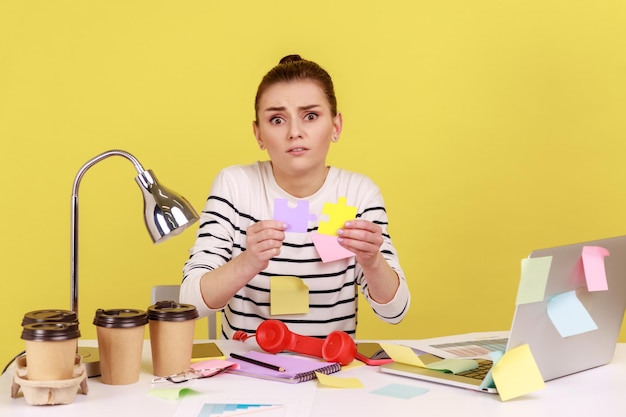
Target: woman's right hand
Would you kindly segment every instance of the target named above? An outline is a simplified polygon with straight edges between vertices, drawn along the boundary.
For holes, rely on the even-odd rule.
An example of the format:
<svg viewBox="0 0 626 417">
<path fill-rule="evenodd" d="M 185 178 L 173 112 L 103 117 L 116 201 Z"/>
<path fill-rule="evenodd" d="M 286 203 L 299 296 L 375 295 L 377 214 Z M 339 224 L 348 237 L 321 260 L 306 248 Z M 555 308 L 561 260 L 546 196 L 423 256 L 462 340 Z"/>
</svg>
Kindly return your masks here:
<svg viewBox="0 0 626 417">
<path fill-rule="evenodd" d="M 256 223 L 249 227 L 246 231 L 246 251 L 244 252 L 248 265 L 256 270 L 255 275 L 267 268 L 271 259 L 279 255 L 283 240 L 285 239 L 285 232 L 287 225 L 283 222 L 276 220 L 264 220 Z"/>
</svg>

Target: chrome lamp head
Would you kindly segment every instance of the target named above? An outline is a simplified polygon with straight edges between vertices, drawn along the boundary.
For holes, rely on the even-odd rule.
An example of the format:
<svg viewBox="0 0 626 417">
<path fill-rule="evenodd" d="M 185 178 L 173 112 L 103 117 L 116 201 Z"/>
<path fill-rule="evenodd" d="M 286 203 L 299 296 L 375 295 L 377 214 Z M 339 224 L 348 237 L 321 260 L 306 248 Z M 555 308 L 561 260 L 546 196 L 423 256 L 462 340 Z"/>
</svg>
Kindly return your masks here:
<svg viewBox="0 0 626 417">
<path fill-rule="evenodd" d="M 171 237 L 179 234 L 198 220 L 198 214 L 187 200 L 183 196 L 159 183 L 152 170 L 147 170 L 139 173 L 135 179 L 141 190 L 144 198 L 144 220 L 149 233 L 154 243 L 159 243 L 164 241 Z"/>
</svg>

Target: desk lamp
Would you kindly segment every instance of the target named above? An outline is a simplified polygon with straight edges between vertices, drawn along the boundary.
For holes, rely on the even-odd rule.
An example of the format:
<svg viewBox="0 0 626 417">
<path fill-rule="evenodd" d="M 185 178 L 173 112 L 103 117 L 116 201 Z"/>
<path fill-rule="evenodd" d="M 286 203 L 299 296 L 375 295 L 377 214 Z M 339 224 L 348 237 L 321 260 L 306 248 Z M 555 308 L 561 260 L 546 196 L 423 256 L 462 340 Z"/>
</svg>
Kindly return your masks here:
<svg viewBox="0 0 626 417">
<path fill-rule="evenodd" d="M 144 200 L 144 215 L 145 223 L 153 243 L 158 243 L 180 233 L 199 219 L 198 214 L 192 206 L 184 197 L 160 184 L 151 170 L 145 170 L 136 158 L 127 152 L 120 150 L 110 150 L 96 156 L 83 165 L 76 175 L 73 184 L 71 202 L 71 250 L 70 255 L 71 309 L 78 317 L 78 207 L 78 189 L 82 178 L 88 169 L 97 163 L 111 156 L 121 156 L 133 163 L 138 174 L 135 179 L 142 192 Z M 100 374 L 99 354 L 96 348 L 89 348 L 81 347 L 78 352 L 82 357 L 85 364 L 88 376 L 96 376 Z M 120 213 L 112 212 L 109 216 L 116 218 Z"/>
</svg>

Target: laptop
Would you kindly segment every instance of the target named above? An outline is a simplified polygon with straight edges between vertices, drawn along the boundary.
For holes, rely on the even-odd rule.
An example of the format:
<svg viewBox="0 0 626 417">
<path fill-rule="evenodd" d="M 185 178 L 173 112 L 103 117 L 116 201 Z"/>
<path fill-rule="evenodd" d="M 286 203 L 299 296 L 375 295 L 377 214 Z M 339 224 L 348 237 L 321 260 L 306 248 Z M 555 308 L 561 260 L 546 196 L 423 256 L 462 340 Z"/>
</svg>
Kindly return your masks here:
<svg viewBox="0 0 626 417">
<path fill-rule="evenodd" d="M 509 332 L 475 333 L 424 340 L 416 348 L 425 353 L 419 357 L 427 364 L 445 357 L 475 357 L 480 366 L 478 370 L 486 374 L 492 365 L 488 352 L 509 350 L 524 344 L 528 344 L 544 381 L 550 380 L 586 370 L 606 364 L 612 360 L 618 340 L 626 306 L 626 236 L 611 238 L 533 251 L 528 258 L 552 257 L 547 278 L 543 300 L 516 305 L 512 326 Z M 547 313 L 548 302 L 553 296 L 576 290 L 576 295 L 597 326 L 597 329 L 563 337 Z M 487 392 L 497 393 L 496 388 L 480 387 L 485 376 L 446 373 L 419 367 L 394 362 L 380 366 L 381 372 Z M 588 291 L 586 277 L 582 259 L 582 251 L 584 246 L 604 247 L 610 254 L 603 259 L 608 290 L 598 291 Z"/>
</svg>

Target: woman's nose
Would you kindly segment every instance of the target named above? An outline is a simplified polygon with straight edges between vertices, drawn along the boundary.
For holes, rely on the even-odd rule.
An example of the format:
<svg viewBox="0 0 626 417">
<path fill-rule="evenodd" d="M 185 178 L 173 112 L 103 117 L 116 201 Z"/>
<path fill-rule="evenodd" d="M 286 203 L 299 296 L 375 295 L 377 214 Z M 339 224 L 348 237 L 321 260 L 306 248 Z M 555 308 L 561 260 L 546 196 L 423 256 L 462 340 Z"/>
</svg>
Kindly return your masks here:
<svg viewBox="0 0 626 417">
<path fill-rule="evenodd" d="M 299 121 L 293 121 L 290 123 L 289 132 L 289 139 L 298 139 L 303 137 L 302 134 L 302 127 Z"/>
</svg>

